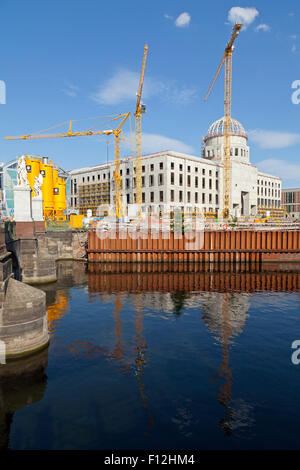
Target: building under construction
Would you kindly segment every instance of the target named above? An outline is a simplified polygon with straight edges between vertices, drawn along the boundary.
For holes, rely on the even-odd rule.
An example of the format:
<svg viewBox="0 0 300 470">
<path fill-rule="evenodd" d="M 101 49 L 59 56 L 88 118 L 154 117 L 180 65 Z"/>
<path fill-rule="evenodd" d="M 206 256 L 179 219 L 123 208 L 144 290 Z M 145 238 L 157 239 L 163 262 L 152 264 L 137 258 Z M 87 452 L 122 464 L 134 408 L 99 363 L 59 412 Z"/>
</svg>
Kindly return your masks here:
<svg viewBox="0 0 300 470">
<path fill-rule="evenodd" d="M 218 216 L 223 212 L 223 169 L 224 119 L 222 118 L 212 124 L 203 140 L 202 155 L 199 157 L 171 151 L 165 151 L 142 156 L 141 161 L 141 200 L 142 212 L 149 214 L 162 211 L 168 206 L 170 210 L 174 207 L 179 205 L 184 211 L 191 211 L 198 210 Z M 284 212 L 281 205 L 282 183 L 280 177 L 267 174 L 258 171 L 257 167 L 250 162 L 250 148 L 248 144 L 248 138 L 244 128 L 238 121 L 231 119 L 231 168 L 230 213 L 237 217 L 253 217 L 270 215 L 276 217 L 282 217 Z M 72 210 L 76 209 L 84 216 L 89 208 L 95 216 L 97 207 L 102 204 L 114 204 L 114 162 L 70 171 L 71 183 L 71 194 L 70 201 Z M 135 158 L 131 157 L 122 160 L 120 166 L 123 205 L 136 204 L 136 177 Z"/>
</svg>

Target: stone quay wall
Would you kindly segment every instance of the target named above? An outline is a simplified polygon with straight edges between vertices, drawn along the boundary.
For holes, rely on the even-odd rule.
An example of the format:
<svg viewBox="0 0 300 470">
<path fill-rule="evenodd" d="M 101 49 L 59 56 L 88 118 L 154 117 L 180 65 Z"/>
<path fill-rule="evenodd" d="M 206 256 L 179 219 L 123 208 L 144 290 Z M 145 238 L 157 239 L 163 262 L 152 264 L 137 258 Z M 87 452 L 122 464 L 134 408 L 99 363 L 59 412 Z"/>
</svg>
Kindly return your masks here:
<svg viewBox="0 0 300 470">
<path fill-rule="evenodd" d="M 46 297 L 45 293 L 33 287 L 20 282 L 14 278 L 13 268 L 14 264 L 13 255 L 7 251 L 6 244 L 6 232 L 4 224 L 0 224 L 0 358 L 1 370 L 6 367 L 6 359 L 30 354 L 46 346 L 49 342 L 48 323 L 46 308 Z"/>
</svg>

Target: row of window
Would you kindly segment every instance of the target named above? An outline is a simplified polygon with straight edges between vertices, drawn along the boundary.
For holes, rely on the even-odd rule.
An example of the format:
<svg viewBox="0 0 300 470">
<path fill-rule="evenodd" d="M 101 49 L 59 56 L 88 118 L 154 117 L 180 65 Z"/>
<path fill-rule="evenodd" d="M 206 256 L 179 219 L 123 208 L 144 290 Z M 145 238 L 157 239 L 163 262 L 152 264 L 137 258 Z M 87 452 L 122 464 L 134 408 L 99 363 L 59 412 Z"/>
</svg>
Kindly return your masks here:
<svg viewBox="0 0 300 470">
<path fill-rule="evenodd" d="M 271 185 L 271 181 L 263 180 L 258 180 L 257 183 L 259 185 L 268 186 L 272 186 L 273 188 L 275 184 L 275 189 L 276 187 L 280 188 L 280 183 L 275 182 L 275 183 L 273 181 Z"/>
<path fill-rule="evenodd" d="M 230 153 L 231 156 L 235 155 L 236 156 L 240 156 L 244 157 L 247 156 L 248 153 L 249 152 L 242 148 L 231 148 Z M 206 153 L 207 157 L 211 157 L 220 156 L 220 149 L 216 149 L 218 150 L 216 152 L 215 149 L 209 149 L 211 150 L 207 150 Z"/>
<path fill-rule="evenodd" d="M 281 207 L 281 203 L 279 200 L 275 200 L 260 198 L 258 198 L 258 206 L 261 207 L 272 207 L 279 208 Z"/>
<path fill-rule="evenodd" d="M 208 188 L 209 189 L 213 189 L 213 183 L 211 177 L 207 182 L 205 178 L 200 178 L 197 176 L 194 177 L 193 181 L 191 175 L 187 175 L 186 181 L 187 187 L 191 187 L 193 182 L 195 189 L 200 186 L 199 181 L 200 179 L 201 183 L 202 189 Z M 171 172 L 170 177 L 170 185 L 176 185 L 183 186 L 183 174 L 179 174 L 176 182 L 175 173 Z M 157 185 L 160 186 L 164 185 L 164 175 L 165 174 L 161 173 L 157 175 Z M 155 175 L 149 175 L 149 187 L 155 186 Z M 125 183 L 125 188 L 130 190 L 131 184 L 130 178 L 126 178 Z M 145 176 L 142 176 L 141 182 L 143 187 L 145 187 Z M 132 188 L 135 188 L 136 184 L 136 178 L 133 178 L 132 184 Z M 219 189 L 218 178 L 215 182 L 215 189 L 217 190 Z"/>
<path fill-rule="evenodd" d="M 195 192 L 193 200 L 192 202 L 192 196 L 191 192 L 187 191 L 186 194 L 186 202 L 190 203 L 193 202 L 197 204 L 201 203 L 203 204 L 208 202 L 209 203 L 217 205 L 219 204 L 219 196 L 217 195 L 213 196 L 213 194 L 208 194 Z M 142 203 L 146 203 L 151 202 L 149 203 L 162 202 L 167 202 L 165 198 L 165 191 L 159 191 L 156 195 L 155 192 L 150 192 L 148 202 L 146 199 L 146 193 L 142 192 Z M 184 196 L 183 191 L 178 191 L 178 200 L 175 201 L 175 197 L 174 190 L 170 190 L 170 201 L 173 202 L 184 202 Z M 126 194 L 126 200 L 127 204 L 134 203 L 136 202 L 136 194 L 130 195 L 132 194 Z"/>
<path fill-rule="evenodd" d="M 101 174 L 97 174 L 99 175 L 94 175 L 82 177 L 82 183 L 84 183 L 93 182 L 97 180 L 100 181 L 101 177 Z M 158 167 L 157 169 L 155 164 L 150 164 L 149 167 L 150 172 L 153 172 L 159 169 L 162 170 L 164 169 L 164 162 L 159 162 Z M 103 180 L 110 179 L 110 173 L 104 173 L 103 172 L 102 177 Z M 143 174 L 146 170 L 146 166 L 142 164 L 141 170 Z M 71 185 L 76 185 L 77 181 L 75 178 L 71 180 Z M 179 171 L 183 171 L 183 164 L 178 164 Z M 126 168 L 125 175 L 130 175 L 130 168 Z M 175 168 L 175 163 L 171 161 L 171 169 L 174 170 Z M 187 167 L 187 172 L 191 172 L 191 167 L 189 164 Z M 198 173 L 198 167 L 194 167 L 193 170 L 196 173 Z M 206 170 L 204 167 L 202 170 L 202 174 L 204 175 L 206 174 Z M 212 176 L 212 170 L 208 171 L 209 176 Z M 123 175 L 123 171 L 121 168 L 120 173 L 121 177 Z M 218 171 L 216 171 L 216 177 L 218 177 Z M 134 166 L 134 173 L 136 173 L 136 169 Z"/>
<path fill-rule="evenodd" d="M 285 204 L 286 203 L 293 203 L 298 202 L 299 204 L 300 198 L 300 192 L 293 191 L 291 192 L 285 192 L 283 195 Z"/>
<path fill-rule="evenodd" d="M 270 188 L 262 187 L 257 187 L 257 194 L 263 196 L 263 195 L 266 196 L 273 197 L 278 198 L 276 197 L 280 198 L 281 193 L 279 189 L 277 190 L 276 188 L 275 190 Z"/>
</svg>

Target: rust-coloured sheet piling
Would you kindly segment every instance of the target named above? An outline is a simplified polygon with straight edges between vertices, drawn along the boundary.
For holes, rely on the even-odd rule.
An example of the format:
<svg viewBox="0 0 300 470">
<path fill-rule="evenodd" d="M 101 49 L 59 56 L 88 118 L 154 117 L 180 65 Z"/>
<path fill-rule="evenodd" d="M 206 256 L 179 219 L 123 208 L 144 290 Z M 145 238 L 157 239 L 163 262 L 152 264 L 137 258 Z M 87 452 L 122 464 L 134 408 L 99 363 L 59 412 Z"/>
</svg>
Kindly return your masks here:
<svg viewBox="0 0 300 470">
<path fill-rule="evenodd" d="M 185 234 L 169 232 L 167 235 L 160 231 L 144 233 L 116 232 L 104 232 L 99 233 L 95 230 L 90 230 L 88 237 L 88 258 L 89 262 L 109 263 L 113 262 L 120 263 L 144 262 L 151 263 L 171 263 L 175 264 L 184 263 L 207 263 L 228 264 L 245 263 L 258 264 L 262 262 L 276 261 L 289 262 L 293 261 L 300 262 L 300 230 L 266 230 L 262 231 L 250 230 L 222 230 L 198 232 L 194 234 Z"/>
</svg>

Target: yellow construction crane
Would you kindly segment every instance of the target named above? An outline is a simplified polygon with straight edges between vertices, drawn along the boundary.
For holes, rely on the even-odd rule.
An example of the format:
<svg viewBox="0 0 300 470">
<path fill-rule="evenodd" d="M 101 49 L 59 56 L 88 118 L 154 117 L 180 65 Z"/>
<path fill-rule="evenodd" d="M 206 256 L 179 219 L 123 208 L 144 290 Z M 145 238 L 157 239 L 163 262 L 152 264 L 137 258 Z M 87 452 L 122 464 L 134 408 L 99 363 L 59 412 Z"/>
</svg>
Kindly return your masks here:
<svg viewBox="0 0 300 470">
<path fill-rule="evenodd" d="M 141 148 L 141 115 L 145 113 L 146 109 L 145 105 L 141 102 L 142 90 L 143 87 L 145 70 L 148 51 L 148 47 L 145 43 L 144 50 L 140 78 L 138 91 L 137 96 L 136 108 L 135 113 L 135 165 L 136 171 L 135 176 L 136 186 L 135 184 L 136 203 L 138 207 L 138 215 L 141 216 L 142 192 L 142 187 L 141 164 L 141 157 L 142 153 Z"/>
<path fill-rule="evenodd" d="M 230 159 L 231 145 L 231 100 L 232 78 L 232 53 L 234 48 L 233 45 L 243 25 L 239 23 L 234 26 L 230 40 L 226 46 L 224 55 L 219 66 L 212 82 L 205 98 L 206 101 L 222 68 L 224 61 L 225 63 L 225 75 L 224 98 L 224 139 L 223 162 L 223 215 L 226 220 L 229 216 L 230 208 L 231 171 L 231 163 Z"/>
<path fill-rule="evenodd" d="M 57 133 L 41 133 L 46 131 L 43 131 L 34 134 L 30 134 L 19 136 L 9 136 L 4 138 L 4 140 L 19 140 L 42 139 L 48 138 L 73 137 L 95 135 L 114 135 L 114 181 L 115 187 L 114 189 L 116 216 L 119 220 L 124 214 L 122 202 L 122 190 L 120 168 L 121 161 L 120 150 L 121 137 L 122 127 L 130 115 L 130 113 L 126 113 L 114 116 L 109 116 L 112 118 L 105 123 L 121 120 L 118 125 L 114 130 L 113 128 L 104 130 L 96 130 L 96 126 L 92 128 L 80 131 L 73 131 L 72 127 L 73 121 L 69 121 L 69 127 L 67 132 Z M 66 122 L 54 127 L 56 128 L 64 125 L 67 123 Z"/>
</svg>

